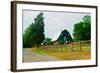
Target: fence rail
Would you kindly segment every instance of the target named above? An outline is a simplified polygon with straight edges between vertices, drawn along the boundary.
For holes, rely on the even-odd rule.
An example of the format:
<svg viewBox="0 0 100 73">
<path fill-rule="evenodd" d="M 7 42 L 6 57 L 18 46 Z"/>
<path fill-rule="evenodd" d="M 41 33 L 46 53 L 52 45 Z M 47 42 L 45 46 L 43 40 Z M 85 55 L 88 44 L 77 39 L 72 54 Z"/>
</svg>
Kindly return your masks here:
<svg viewBox="0 0 100 73">
<path fill-rule="evenodd" d="M 71 43 L 62 45 L 49 45 L 41 46 L 41 48 L 47 50 L 55 52 L 75 52 L 79 51 L 83 52 L 86 51 L 90 51 L 91 49 L 90 50 L 91 46 L 91 43 L 89 39 L 88 41 L 84 41 L 76 42 Z"/>
</svg>

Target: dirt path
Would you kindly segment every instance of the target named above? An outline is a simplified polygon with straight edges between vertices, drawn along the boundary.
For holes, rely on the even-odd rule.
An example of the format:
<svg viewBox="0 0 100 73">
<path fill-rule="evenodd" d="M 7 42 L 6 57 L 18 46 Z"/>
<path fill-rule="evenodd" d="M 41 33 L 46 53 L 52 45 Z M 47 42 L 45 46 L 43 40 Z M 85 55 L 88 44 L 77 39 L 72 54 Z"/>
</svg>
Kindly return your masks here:
<svg viewBox="0 0 100 73">
<path fill-rule="evenodd" d="M 23 52 L 23 62 L 37 62 L 41 61 L 39 62 L 44 61 L 56 61 L 60 60 L 60 59 L 50 56 L 38 54 L 31 51 L 31 49 L 24 49 Z"/>
</svg>

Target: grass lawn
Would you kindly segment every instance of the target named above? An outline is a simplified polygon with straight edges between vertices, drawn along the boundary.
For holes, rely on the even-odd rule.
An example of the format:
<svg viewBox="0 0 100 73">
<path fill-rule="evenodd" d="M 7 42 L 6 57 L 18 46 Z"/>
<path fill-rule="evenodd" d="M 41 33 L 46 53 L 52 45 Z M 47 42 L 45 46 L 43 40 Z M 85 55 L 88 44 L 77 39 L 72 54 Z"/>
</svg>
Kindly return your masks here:
<svg viewBox="0 0 100 73">
<path fill-rule="evenodd" d="M 77 47 L 73 48 L 74 52 L 71 52 L 73 51 L 69 48 L 62 48 L 62 49 L 63 52 L 62 53 L 60 48 L 56 49 L 58 51 L 53 51 L 41 48 L 32 48 L 32 51 L 36 53 L 47 55 L 51 56 L 56 57 L 63 60 L 80 60 L 91 59 L 90 47 L 88 46 L 84 46 L 83 48 L 82 46 L 82 50 L 80 53 L 80 49 Z M 65 50 L 66 50 L 66 51 L 65 52 Z"/>
</svg>

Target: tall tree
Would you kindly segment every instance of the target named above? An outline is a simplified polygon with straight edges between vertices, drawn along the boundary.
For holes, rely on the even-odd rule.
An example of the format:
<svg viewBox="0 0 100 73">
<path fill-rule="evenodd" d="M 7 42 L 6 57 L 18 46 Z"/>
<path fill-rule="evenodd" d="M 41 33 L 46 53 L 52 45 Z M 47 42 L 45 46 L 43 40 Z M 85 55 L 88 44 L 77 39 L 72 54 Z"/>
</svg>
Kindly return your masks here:
<svg viewBox="0 0 100 73">
<path fill-rule="evenodd" d="M 90 40 L 91 38 L 91 17 L 87 15 L 88 16 L 84 16 L 82 20 L 80 22 L 75 24 L 74 27 L 74 31 L 73 36 L 74 34 L 74 40 L 78 41 L 81 40 Z"/>
<path fill-rule="evenodd" d="M 32 47 L 35 46 L 39 47 L 39 46 L 43 41 L 45 39 L 44 30 L 44 23 L 43 19 L 44 21 L 43 13 L 39 13 L 41 14 L 38 14 L 36 18 L 34 19 L 34 23 L 31 24 L 25 31 L 23 35 L 23 46 L 24 48 L 28 47 Z"/>
<path fill-rule="evenodd" d="M 45 39 L 44 30 L 44 23 L 43 19 L 44 21 L 43 13 L 39 13 L 41 14 L 38 14 L 36 18 L 34 19 L 33 32 L 33 42 L 35 46 L 39 47 L 39 46 L 43 41 Z"/>
</svg>

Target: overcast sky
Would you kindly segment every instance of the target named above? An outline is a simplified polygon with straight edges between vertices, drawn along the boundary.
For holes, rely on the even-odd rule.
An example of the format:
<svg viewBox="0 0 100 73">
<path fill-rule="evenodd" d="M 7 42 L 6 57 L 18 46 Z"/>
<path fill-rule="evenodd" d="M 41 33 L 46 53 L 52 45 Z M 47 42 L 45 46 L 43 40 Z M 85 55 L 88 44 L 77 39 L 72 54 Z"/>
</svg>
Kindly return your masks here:
<svg viewBox="0 0 100 73">
<path fill-rule="evenodd" d="M 23 33 L 27 27 L 33 22 L 34 24 L 34 18 L 36 18 L 39 13 L 42 12 L 45 14 L 42 16 L 46 17 L 44 19 L 45 28 L 45 32 L 43 33 L 45 33 L 45 37 L 53 38 L 51 37 L 55 36 L 53 35 L 60 31 L 66 29 L 68 30 L 72 37 L 73 37 L 73 34 L 74 24 L 77 23 L 82 20 L 82 18 L 86 15 L 90 15 L 90 13 L 85 13 L 73 12 L 75 13 L 71 12 L 59 12 L 45 11 L 34 11 L 24 10 L 23 13 Z"/>
</svg>

